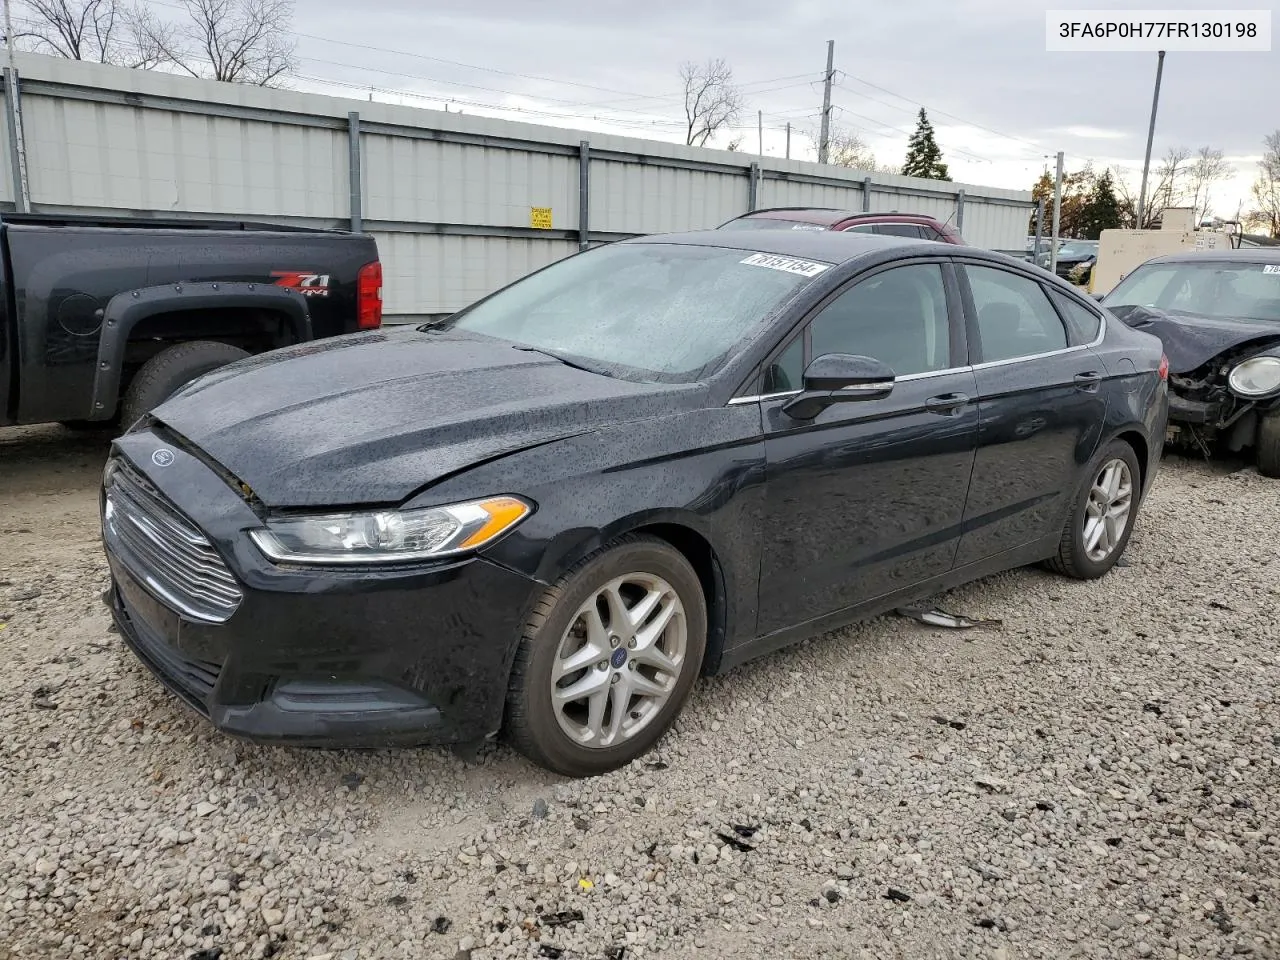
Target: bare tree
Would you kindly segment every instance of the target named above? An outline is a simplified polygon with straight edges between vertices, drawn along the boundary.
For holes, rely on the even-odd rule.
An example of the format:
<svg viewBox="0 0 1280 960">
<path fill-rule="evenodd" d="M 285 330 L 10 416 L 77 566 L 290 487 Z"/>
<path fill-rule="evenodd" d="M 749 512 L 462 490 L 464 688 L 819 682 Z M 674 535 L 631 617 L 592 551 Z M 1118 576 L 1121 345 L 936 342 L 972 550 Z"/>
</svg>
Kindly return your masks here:
<svg viewBox="0 0 1280 960">
<path fill-rule="evenodd" d="M 828 132 L 828 160 L 830 164 L 846 168 L 872 172 L 878 170 L 875 156 L 864 140 L 854 131 L 837 128 Z"/>
<path fill-rule="evenodd" d="M 1182 205 L 1187 198 L 1187 176 L 1190 170 L 1191 151 L 1184 147 L 1174 147 L 1169 149 L 1155 171 L 1155 178 L 1152 184 L 1144 210 L 1144 223 L 1138 226 L 1142 229 L 1150 229 L 1161 217 L 1166 209 Z"/>
<path fill-rule="evenodd" d="M 1262 158 L 1258 163 L 1259 173 L 1251 189 L 1254 206 L 1246 218 L 1251 225 L 1262 228 L 1273 238 L 1280 238 L 1280 129 L 1264 138 L 1265 150 Z"/>
<path fill-rule="evenodd" d="M 290 34 L 294 11 L 293 0 L 181 0 L 189 21 L 163 41 L 162 46 L 169 61 L 192 76 L 263 86 L 278 86 L 296 66 L 295 52 L 296 41 Z"/>
<path fill-rule="evenodd" d="M 1232 169 L 1226 162 L 1222 151 L 1204 145 L 1198 151 L 1191 163 L 1188 175 L 1189 188 L 1192 194 L 1192 201 L 1195 225 L 1197 226 L 1208 217 L 1210 209 L 1210 194 L 1214 184 L 1230 177 Z"/>
<path fill-rule="evenodd" d="M 16 20 L 15 39 L 36 52 L 48 53 L 70 59 L 99 62 L 135 68 L 153 68 L 166 61 L 162 42 L 172 37 L 172 28 L 160 22 L 146 6 L 130 6 L 119 0 L 21 0 Z"/>
<path fill-rule="evenodd" d="M 686 145 L 704 146 L 716 132 L 733 123 L 738 117 L 742 108 L 742 95 L 733 81 L 731 68 L 721 59 L 710 59 L 701 66 L 688 61 L 679 68 L 684 85 L 684 100 L 687 125 L 686 132 Z"/>
</svg>

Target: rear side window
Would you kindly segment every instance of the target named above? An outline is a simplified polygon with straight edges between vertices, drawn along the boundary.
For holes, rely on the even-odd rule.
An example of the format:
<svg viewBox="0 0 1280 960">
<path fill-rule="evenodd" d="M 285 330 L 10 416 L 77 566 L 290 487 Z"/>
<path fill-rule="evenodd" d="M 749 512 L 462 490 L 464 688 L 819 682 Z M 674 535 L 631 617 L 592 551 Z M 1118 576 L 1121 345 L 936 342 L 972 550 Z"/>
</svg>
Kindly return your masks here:
<svg viewBox="0 0 1280 960">
<path fill-rule="evenodd" d="M 1069 344 L 1066 329 L 1038 282 L 998 268 L 966 265 L 964 269 L 973 297 L 976 324 L 980 343 L 980 362 L 988 362 L 1021 358 L 1066 348 Z"/>
<path fill-rule="evenodd" d="M 930 233 L 926 233 L 921 226 L 914 224 L 892 223 L 881 223 L 876 226 L 876 232 L 884 235 L 897 236 L 918 239 L 933 239 Z"/>
<path fill-rule="evenodd" d="M 1050 290 L 1050 297 L 1076 334 L 1076 340 L 1080 343 L 1090 343 L 1097 338 L 1102 322 L 1100 316 L 1075 300 L 1058 291 Z"/>
</svg>

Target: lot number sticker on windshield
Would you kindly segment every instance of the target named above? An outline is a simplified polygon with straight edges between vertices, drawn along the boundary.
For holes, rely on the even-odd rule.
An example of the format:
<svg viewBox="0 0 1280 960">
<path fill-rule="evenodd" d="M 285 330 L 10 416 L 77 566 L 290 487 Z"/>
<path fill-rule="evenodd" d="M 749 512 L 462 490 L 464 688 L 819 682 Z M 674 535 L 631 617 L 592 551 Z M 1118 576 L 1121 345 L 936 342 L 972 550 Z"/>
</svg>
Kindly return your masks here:
<svg viewBox="0 0 1280 960">
<path fill-rule="evenodd" d="M 1263 270 L 1264 274 L 1280 274 L 1280 265 L 1273 264 L 1271 265 L 1264 265 Z"/>
<path fill-rule="evenodd" d="M 813 277 L 828 269 L 830 265 L 817 262 L 794 258 L 758 253 L 743 259 L 740 263 L 747 265 L 761 266 L 807 277 Z"/>
</svg>

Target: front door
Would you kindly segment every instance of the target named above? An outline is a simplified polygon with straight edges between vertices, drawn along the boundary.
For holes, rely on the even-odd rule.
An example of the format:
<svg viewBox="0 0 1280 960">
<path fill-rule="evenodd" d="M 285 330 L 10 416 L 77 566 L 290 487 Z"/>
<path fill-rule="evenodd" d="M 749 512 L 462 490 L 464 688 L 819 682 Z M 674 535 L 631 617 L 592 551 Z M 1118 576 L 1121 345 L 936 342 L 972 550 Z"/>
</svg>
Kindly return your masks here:
<svg viewBox="0 0 1280 960">
<path fill-rule="evenodd" d="M 893 266 L 857 280 L 827 302 L 777 358 L 764 380 L 773 389 L 799 386 L 803 367 L 815 357 L 832 352 L 871 356 L 889 365 L 898 377 L 888 398 L 834 403 L 811 421 L 796 421 L 783 411 L 787 396 L 763 400 L 767 466 L 766 503 L 758 634 L 765 635 L 814 620 L 948 572 L 954 559 L 977 438 L 976 383 L 963 358 L 962 321 L 949 266 L 939 261 Z"/>
<path fill-rule="evenodd" d="M 1058 534 L 1079 479 L 1080 468 L 1091 458 L 1100 437 L 1106 402 L 1100 387 L 1105 371 L 1097 357 L 1056 311 L 1038 279 L 996 266 L 971 263 L 960 267 L 961 289 L 966 290 L 970 349 L 977 381 L 980 423 L 978 448 L 964 521 L 965 530 L 956 559 L 958 567 Z"/>
</svg>

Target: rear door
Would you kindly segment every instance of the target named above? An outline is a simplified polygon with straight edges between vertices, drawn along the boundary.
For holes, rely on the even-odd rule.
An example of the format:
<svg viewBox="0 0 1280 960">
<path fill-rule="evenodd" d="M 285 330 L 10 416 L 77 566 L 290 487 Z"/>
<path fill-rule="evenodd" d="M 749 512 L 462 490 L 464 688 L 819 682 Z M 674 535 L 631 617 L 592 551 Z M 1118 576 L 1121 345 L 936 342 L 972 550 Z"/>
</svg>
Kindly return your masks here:
<svg viewBox="0 0 1280 960">
<path fill-rule="evenodd" d="M 947 572 L 952 566 L 977 438 L 976 385 L 965 359 L 962 314 L 951 266 L 936 259 L 916 258 L 878 269 L 836 292 L 788 342 L 780 343 L 760 386 L 767 461 L 766 506 L 758 633 L 765 635 L 837 612 Z M 811 421 L 794 420 L 781 408 L 799 390 L 803 369 L 812 358 L 827 353 L 847 353 L 880 358 L 898 374 L 891 394 L 881 399 L 835 403 Z"/>
<path fill-rule="evenodd" d="M 1045 286 L 1028 274 L 985 262 L 960 260 L 958 277 L 966 314 L 968 339 L 978 395 L 979 424 L 978 447 L 964 517 L 964 532 L 955 561 L 958 567 L 1058 534 L 1083 468 L 1095 451 L 1105 418 L 1106 402 L 1101 386 L 1106 370 L 1084 340 L 1088 334 L 1064 320 L 1051 301 Z"/>
</svg>

